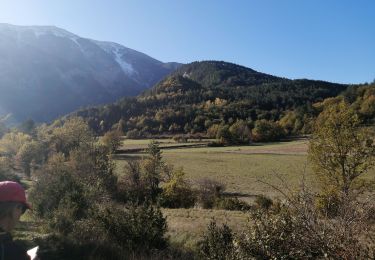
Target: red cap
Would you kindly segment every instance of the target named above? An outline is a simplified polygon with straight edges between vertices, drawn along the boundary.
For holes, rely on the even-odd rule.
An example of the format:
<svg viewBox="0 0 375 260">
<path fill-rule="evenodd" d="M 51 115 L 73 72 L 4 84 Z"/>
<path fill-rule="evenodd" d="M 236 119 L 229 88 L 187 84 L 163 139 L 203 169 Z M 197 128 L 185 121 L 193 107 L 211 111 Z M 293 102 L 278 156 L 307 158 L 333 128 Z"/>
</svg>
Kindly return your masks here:
<svg viewBox="0 0 375 260">
<path fill-rule="evenodd" d="M 28 208 L 31 209 L 31 205 L 27 202 L 24 188 L 18 183 L 17 182 L 9 181 L 2 181 L 4 182 L 0 182 L 0 202 L 19 202 L 23 204 Z"/>
</svg>

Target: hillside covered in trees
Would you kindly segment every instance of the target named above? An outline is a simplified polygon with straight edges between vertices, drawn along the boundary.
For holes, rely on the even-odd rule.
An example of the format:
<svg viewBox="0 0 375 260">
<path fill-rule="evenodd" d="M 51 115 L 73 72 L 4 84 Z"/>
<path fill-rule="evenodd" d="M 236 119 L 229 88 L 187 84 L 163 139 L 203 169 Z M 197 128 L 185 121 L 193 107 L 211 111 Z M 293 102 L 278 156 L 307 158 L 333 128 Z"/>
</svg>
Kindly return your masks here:
<svg viewBox="0 0 375 260">
<path fill-rule="evenodd" d="M 250 129 L 257 127 L 276 128 L 283 128 L 282 134 L 294 134 L 309 133 L 311 129 L 311 119 L 316 112 L 313 107 L 314 103 L 320 102 L 329 97 L 335 97 L 347 89 L 347 85 L 305 79 L 293 80 L 267 75 L 242 66 L 220 61 L 202 61 L 185 65 L 150 89 L 135 98 L 124 98 L 114 104 L 83 109 L 72 114 L 74 116 L 80 116 L 88 120 L 90 126 L 98 133 L 103 133 L 114 128 L 119 129 L 132 138 L 169 134 L 199 134 L 215 138 L 221 126 L 230 126 L 239 121 Z M 276 126 L 275 122 L 280 122 Z"/>
<path fill-rule="evenodd" d="M 209 137 L 217 137 L 218 133 L 228 130 L 233 124 L 237 123 L 237 128 L 253 129 L 253 136 L 259 140 L 265 139 L 256 132 L 261 128 L 272 129 L 276 131 L 267 139 L 274 139 L 281 134 L 291 134 L 310 133 L 311 119 L 317 111 L 312 105 L 330 97 L 335 97 L 347 89 L 347 85 L 305 79 L 293 80 L 267 75 L 242 66 L 221 61 L 203 61 L 184 65 L 150 89 L 135 98 L 124 98 L 113 104 L 83 109 L 70 115 L 84 117 L 95 132 L 100 134 L 114 128 L 122 131 L 130 137 L 134 138 L 167 134 L 199 134 Z"/>
</svg>

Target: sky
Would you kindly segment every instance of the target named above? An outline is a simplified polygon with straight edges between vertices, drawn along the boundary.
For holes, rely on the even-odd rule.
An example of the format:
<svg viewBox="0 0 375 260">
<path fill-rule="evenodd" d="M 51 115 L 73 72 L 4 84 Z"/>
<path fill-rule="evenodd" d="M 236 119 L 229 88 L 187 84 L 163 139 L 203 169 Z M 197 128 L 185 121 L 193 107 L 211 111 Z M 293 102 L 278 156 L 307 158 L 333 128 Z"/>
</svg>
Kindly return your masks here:
<svg viewBox="0 0 375 260">
<path fill-rule="evenodd" d="M 288 78 L 304 78 L 343 83 L 361 83 L 375 81 L 375 0 L 369 0 L 248 0 L 93 0 L 0 0 L 0 22 L 18 25 L 52 25 L 65 29 L 82 37 L 115 42 L 144 53 L 164 62 L 173 61 L 184 63 L 200 60 L 222 60 L 242 65 L 265 73 Z"/>
</svg>

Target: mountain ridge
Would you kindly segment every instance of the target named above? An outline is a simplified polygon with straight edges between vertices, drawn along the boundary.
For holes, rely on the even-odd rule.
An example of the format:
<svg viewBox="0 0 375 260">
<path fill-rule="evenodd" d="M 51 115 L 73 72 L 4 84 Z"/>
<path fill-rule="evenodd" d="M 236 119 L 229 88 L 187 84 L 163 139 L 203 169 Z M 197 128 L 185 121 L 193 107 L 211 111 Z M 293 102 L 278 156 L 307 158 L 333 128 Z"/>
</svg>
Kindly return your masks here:
<svg viewBox="0 0 375 260">
<path fill-rule="evenodd" d="M 2 93 L 0 100 L 0 110 L 4 113 L 13 113 L 16 120 L 20 121 L 31 118 L 37 121 L 48 121 L 84 106 L 112 102 L 124 96 L 135 95 L 150 87 L 178 67 L 180 63 L 164 63 L 142 53 L 113 42 L 100 41 L 84 38 L 60 28 L 53 26 L 18 26 L 2 23 L 0 27 L 0 75 L 0 89 Z"/>
<path fill-rule="evenodd" d="M 236 64 L 220 61 L 201 61 L 183 65 L 174 72 L 167 76 L 152 88 L 145 91 L 136 97 L 123 99 L 111 104 L 89 108 L 74 112 L 69 116 L 80 116 L 86 119 L 94 130 L 99 134 L 114 128 L 119 128 L 132 137 L 147 137 L 155 135 L 172 134 L 192 134 L 197 133 L 206 134 L 212 125 L 230 125 L 239 120 L 246 121 L 249 127 L 253 127 L 255 122 L 262 119 L 276 122 L 292 111 L 298 111 L 298 131 L 305 131 L 302 127 L 307 125 L 305 115 L 312 115 L 314 111 L 312 104 L 323 100 L 328 97 L 334 97 L 346 89 L 348 85 L 327 82 L 323 81 L 302 79 L 294 80 L 282 78 L 259 72 Z"/>
</svg>

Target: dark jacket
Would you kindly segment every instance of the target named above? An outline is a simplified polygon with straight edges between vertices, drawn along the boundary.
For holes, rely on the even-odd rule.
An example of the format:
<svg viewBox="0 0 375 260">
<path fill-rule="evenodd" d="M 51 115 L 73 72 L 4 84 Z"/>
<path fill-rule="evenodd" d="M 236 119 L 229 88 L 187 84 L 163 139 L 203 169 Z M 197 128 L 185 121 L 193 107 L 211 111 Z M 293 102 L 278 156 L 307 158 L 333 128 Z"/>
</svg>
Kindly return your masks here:
<svg viewBox="0 0 375 260">
<path fill-rule="evenodd" d="M 30 260 L 30 258 L 27 254 L 26 250 L 22 247 L 14 242 L 10 234 L 0 229 L 0 260 Z"/>
</svg>

